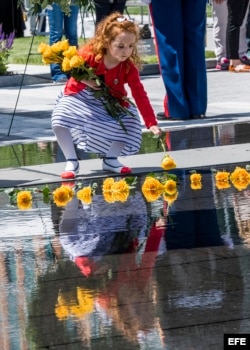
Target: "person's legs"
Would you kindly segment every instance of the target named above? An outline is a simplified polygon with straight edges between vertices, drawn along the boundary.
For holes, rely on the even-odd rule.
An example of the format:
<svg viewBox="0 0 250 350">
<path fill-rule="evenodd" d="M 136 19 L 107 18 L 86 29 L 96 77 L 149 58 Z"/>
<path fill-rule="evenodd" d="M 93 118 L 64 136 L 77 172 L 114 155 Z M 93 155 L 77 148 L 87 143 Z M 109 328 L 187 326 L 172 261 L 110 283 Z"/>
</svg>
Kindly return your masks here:
<svg viewBox="0 0 250 350">
<path fill-rule="evenodd" d="M 58 125 L 54 125 L 53 127 L 53 131 L 57 139 L 57 141 L 67 161 L 65 169 L 61 176 L 63 178 L 74 178 L 77 173 L 78 173 L 79 169 L 79 165 L 75 149 L 70 131 L 68 128 Z"/>
<path fill-rule="evenodd" d="M 250 10 L 248 10 L 245 15 L 243 22 L 240 28 L 239 48 L 239 55 L 240 59 L 243 59 L 242 62 L 245 63 L 249 64 L 250 62 L 244 62 L 244 56 L 246 56 L 247 48 L 247 30 L 248 12 Z M 250 42 L 249 44 L 249 51 L 250 49 Z M 250 32 L 250 27 L 249 29 Z M 250 24 L 248 25 L 250 26 Z"/>
<path fill-rule="evenodd" d="M 168 103 L 170 116 L 177 119 L 189 119 L 190 113 L 186 98 L 186 89 L 184 85 L 184 65 L 183 34 L 182 2 L 182 0 L 159 0 L 151 2 L 151 12 L 156 42 L 159 58 L 161 74 L 168 96 Z"/>
<path fill-rule="evenodd" d="M 229 61 L 226 57 L 226 35 L 227 21 L 228 13 L 226 0 L 224 0 L 222 3 L 218 4 L 214 1 L 212 2 L 213 10 L 213 36 L 215 48 L 215 53 L 217 61 L 216 69 L 223 70 L 228 70 L 229 65 Z"/>
<path fill-rule="evenodd" d="M 107 154 L 106 155 L 103 159 L 103 170 L 109 171 L 120 174 L 128 173 L 132 172 L 130 168 L 125 166 L 119 162 L 117 158 L 121 153 L 125 146 L 125 144 L 121 142 L 117 141 L 113 141 Z"/>
<path fill-rule="evenodd" d="M 51 45 L 61 40 L 63 35 L 63 17 L 64 15 L 62 11 L 60 6 L 54 3 L 52 6 L 54 8 L 48 10 L 49 30 L 50 34 L 49 41 L 50 45 Z M 66 80 L 67 78 L 66 74 L 62 72 L 59 64 L 51 64 L 50 67 L 51 73 L 51 77 L 53 81 Z"/>
<path fill-rule="evenodd" d="M 246 38 L 247 50 L 246 55 L 250 62 L 250 4 L 248 8 L 246 27 Z"/>
<path fill-rule="evenodd" d="M 250 0 L 240 0 L 242 1 L 234 0 L 227 0 L 228 11 L 228 15 L 227 36 L 227 40 L 226 44 L 227 50 L 227 55 L 233 65 L 240 64 L 239 55 L 239 40 L 240 28 L 244 19 L 247 9 Z"/>
<path fill-rule="evenodd" d="M 184 38 L 184 86 L 188 103 L 191 118 L 195 118 L 204 117 L 207 107 L 207 80 L 206 71 L 205 48 L 206 18 L 206 0 L 183 0 L 183 6 Z"/>
<path fill-rule="evenodd" d="M 126 4 L 126 0 L 114 0 L 112 8 L 112 12 L 116 12 L 117 11 L 121 13 L 122 15 L 124 12 Z"/>
<path fill-rule="evenodd" d="M 77 26 L 77 22 L 79 10 L 79 6 L 73 5 L 69 7 L 71 11 L 70 14 L 70 16 L 64 15 L 64 32 L 65 36 L 68 40 L 70 45 L 74 46 L 78 46 L 78 39 Z"/>
<path fill-rule="evenodd" d="M 111 13 L 112 9 L 112 3 L 106 0 L 94 0 L 95 10 L 96 15 L 96 19 L 95 24 L 97 25 L 100 21 Z"/>
<path fill-rule="evenodd" d="M 228 15 L 227 6 L 226 0 L 220 4 L 217 4 L 214 0 L 213 2 L 213 36 L 215 47 L 215 54 L 218 62 L 220 62 L 223 57 L 226 57 L 226 37 L 227 19 Z"/>
</svg>

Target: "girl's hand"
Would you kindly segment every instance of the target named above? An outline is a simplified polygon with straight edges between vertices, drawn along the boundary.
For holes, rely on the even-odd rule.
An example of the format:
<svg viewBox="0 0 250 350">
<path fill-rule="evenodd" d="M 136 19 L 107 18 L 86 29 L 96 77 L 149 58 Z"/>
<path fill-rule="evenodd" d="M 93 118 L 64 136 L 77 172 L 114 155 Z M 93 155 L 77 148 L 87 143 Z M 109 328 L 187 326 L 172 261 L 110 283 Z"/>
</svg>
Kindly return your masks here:
<svg viewBox="0 0 250 350">
<path fill-rule="evenodd" d="M 157 125 L 154 125 L 150 127 L 149 130 L 155 135 L 160 135 L 162 131 L 161 130 Z"/>
<path fill-rule="evenodd" d="M 83 83 L 87 86 L 94 90 L 99 90 L 101 89 L 99 85 L 98 86 L 95 80 L 84 80 L 84 79 L 80 81 Z"/>
</svg>

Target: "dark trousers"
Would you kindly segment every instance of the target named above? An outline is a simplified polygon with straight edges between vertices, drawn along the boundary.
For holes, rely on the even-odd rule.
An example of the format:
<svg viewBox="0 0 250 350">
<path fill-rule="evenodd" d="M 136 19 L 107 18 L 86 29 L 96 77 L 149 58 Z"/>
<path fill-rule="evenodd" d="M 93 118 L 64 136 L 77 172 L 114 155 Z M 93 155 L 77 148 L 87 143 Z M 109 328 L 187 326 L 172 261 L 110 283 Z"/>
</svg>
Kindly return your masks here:
<svg viewBox="0 0 250 350">
<path fill-rule="evenodd" d="M 114 12 L 120 12 L 122 15 L 125 9 L 126 1 L 127 0 L 94 0 L 95 9 L 96 13 L 96 24 L 98 24 L 101 20 L 109 15 Z"/>
<path fill-rule="evenodd" d="M 205 54 L 205 39 L 206 17 L 206 0 L 159 0 L 152 1 L 150 7 L 159 58 L 161 73 L 168 97 L 168 101 L 170 116 L 177 119 L 189 119 L 191 115 L 200 114 L 205 114 L 207 106 L 207 84 Z"/>
<path fill-rule="evenodd" d="M 227 0 L 228 12 L 227 38 L 226 46 L 227 54 L 227 58 L 230 59 L 239 59 L 239 53 L 238 55 L 239 45 L 239 38 L 240 28 L 243 22 L 249 4 L 249 0 Z"/>
<path fill-rule="evenodd" d="M 250 52 L 250 6 L 249 4 L 248 11 L 247 23 L 246 28 L 246 35 L 247 47 L 247 51 Z"/>
</svg>

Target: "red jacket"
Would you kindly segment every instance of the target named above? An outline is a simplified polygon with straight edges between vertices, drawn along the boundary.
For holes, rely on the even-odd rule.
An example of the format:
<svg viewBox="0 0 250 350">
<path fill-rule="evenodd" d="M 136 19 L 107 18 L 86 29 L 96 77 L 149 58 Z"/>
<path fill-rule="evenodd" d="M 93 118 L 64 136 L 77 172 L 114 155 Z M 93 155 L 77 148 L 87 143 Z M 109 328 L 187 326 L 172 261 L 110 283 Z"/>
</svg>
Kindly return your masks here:
<svg viewBox="0 0 250 350">
<path fill-rule="evenodd" d="M 106 69 L 102 58 L 101 62 L 96 62 L 93 54 L 86 51 L 87 50 L 79 49 L 79 54 L 83 57 L 85 62 L 91 67 L 95 69 L 95 74 L 99 76 L 100 75 L 104 76 L 104 81 L 106 85 L 112 88 L 112 94 L 117 97 L 121 104 L 128 107 L 128 103 L 126 101 L 122 101 L 118 96 L 127 96 L 127 92 L 124 86 L 126 82 L 131 90 L 132 95 L 139 110 L 144 120 L 147 129 L 153 125 L 157 125 L 156 117 L 140 79 L 139 72 L 136 66 L 132 62 L 128 60 L 119 64 L 115 67 L 111 69 Z M 78 81 L 71 77 L 68 81 L 65 87 L 64 91 L 65 95 L 70 95 L 78 92 L 87 87 L 84 83 Z M 119 92 L 116 96 L 115 91 Z M 114 82 L 116 79 L 116 85 Z"/>
</svg>

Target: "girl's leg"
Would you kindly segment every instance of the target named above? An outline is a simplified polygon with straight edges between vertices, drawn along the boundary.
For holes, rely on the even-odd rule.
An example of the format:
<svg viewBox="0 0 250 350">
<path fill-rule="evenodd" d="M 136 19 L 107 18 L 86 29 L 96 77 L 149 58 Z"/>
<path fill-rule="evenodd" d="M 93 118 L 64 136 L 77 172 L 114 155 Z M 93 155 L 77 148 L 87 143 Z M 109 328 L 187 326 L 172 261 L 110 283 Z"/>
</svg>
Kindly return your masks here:
<svg viewBox="0 0 250 350">
<path fill-rule="evenodd" d="M 65 170 L 61 175 L 62 178 L 74 178 L 75 176 L 79 171 L 79 163 L 77 157 L 72 139 L 72 137 L 69 129 L 61 126 L 55 125 L 54 127 L 53 125 L 53 130 L 56 136 L 57 140 L 58 143 L 66 159 L 66 165 Z"/>
<path fill-rule="evenodd" d="M 108 152 L 104 158 L 102 168 L 103 166 L 103 170 L 105 170 L 120 174 L 128 173 L 132 172 L 130 168 L 125 166 L 119 162 L 117 158 L 121 153 L 125 145 L 124 143 L 116 141 L 113 141 Z"/>
</svg>

